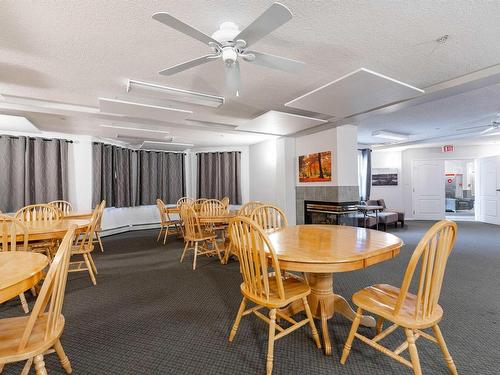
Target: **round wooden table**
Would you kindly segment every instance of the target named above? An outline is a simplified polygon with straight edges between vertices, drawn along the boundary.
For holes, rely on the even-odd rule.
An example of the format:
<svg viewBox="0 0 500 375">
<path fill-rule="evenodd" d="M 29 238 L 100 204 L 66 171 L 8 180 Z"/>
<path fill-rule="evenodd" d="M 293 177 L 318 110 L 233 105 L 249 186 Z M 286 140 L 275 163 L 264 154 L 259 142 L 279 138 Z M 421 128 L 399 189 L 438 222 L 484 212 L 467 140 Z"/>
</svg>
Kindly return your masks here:
<svg viewBox="0 0 500 375">
<path fill-rule="evenodd" d="M 328 225 L 300 225 L 290 226 L 268 235 L 276 253 L 281 267 L 286 270 L 304 272 L 312 291 L 307 300 L 315 318 L 321 319 L 324 344 L 326 354 L 331 354 L 331 345 L 328 333 L 328 320 L 337 312 L 353 321 L 355 313 L 345 298 L 333 292 L 333 273 L 358 270 L 393 258 L 397 256 L 403 244 L 402 240 L 394 235 L 369 229 L 346 226 Z M 304 309 L 301 303 L 290 305 L 287 309 L 287 313 L 292 315 Z M 375 319 L 370 316 L 363 316 L 360 323 L 369 327 L 375 327 Z"/>
<path fill-rule="evenodd" d="M 41 221 L 25 222 L 24 224 L 27 229 L 28 235 L 28 241 L 46 240 L 55 239 L 62 239 L 66 233 L 72 226 L 77 225 L 76 233 L 85 231 L 90 223 L 90 219 L 65 219 L 67 220 L 49 221 Z M 18 240 L 22 240 L 22 233 L 18 232 Z"/>
<path fill-rule="evenodd" d="M 17 296 L 21 293 L 33 287 L 43 276 L 43 270 L 48 264 L 48 258 L 42 254 L 24 251 L 11 251 L 7 252 L 0 252 L 0 304 Z"/>
</svg>

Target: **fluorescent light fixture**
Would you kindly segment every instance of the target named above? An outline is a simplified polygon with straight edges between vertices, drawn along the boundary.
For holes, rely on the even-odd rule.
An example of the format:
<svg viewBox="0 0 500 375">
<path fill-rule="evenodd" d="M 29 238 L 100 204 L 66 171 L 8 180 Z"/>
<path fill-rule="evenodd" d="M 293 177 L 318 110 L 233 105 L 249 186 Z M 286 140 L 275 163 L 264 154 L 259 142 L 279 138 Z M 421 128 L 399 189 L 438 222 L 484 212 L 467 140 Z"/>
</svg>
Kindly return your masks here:
<svg viewBox="0 0 500 375">
<path fill-rule="evenodd" d="M 26 118 L 21 116 L 17 116 L 0 114 L 0 131 L 10 131 L 21 132 L 36 133 L 40 133 L 40 130 L 32 123 Z"/>
<path fill-rule="evenodd" d="M 169 145 L 182 146 L 191 147 L 195 145 L 193 144 L 186 143 L 170 142 L 152 141 L 150 141 L 148 140 L 148 141 L 143 142 L 146 143 L 156 144 Z"/>
<path fill-rule="evenodd" d="M 372 134 L 373 137 L 381 138 L 398 141 L 401 141 L 409 139 L 409 135 L 407 134 L 398 133 L 384 130 L 381 130 L 377 131 L 373 131 Z"/>
<path fill-rule="evenodd" d="M 159 99 L 173 100 L 175 101 L 217 108 L 224 104 L 225 99 L 224 97 L 198 92 L 169 87 L 156 84 L 133 80 L 129 80 L 127 84 L 127 92 L 130 92 L 140 94 L 144 94 Z"/>
<path fill-rule="evenodd" d="M 151 105 L 128 101 L 106 98 L 99 98 L 100 112 L 114 114 L 136 118 L 142 118 L 163 121 L 180 121 L 185 119 L 190 116 L 194 112 L 185 110 L 163 106 Z"/>
<path fill-rule="evenodd" d="M 102 124 L 101 127 L 108 128 L 125 130 L 138 131 L 144 132 L 159 133 L 166 134 L 170 134 L 170 132 L 168 131 L 158 130 L 141 128 L 133 127 L 122 126 L 114 125 L 108 125 Z"/>
</svg>

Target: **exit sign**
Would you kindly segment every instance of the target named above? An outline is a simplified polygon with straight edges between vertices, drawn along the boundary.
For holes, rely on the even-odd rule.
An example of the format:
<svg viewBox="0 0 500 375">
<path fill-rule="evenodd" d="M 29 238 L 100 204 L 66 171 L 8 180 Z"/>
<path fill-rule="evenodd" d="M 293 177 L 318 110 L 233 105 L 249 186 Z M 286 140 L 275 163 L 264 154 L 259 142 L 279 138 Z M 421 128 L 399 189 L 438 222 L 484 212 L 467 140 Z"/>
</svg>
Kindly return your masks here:
<svg viewBox="0 0 500 375">
<path fill-rule="evenodd" d="M 453 152 L 454 150 L 454 146 L 452 145 L 445 145 L 441 147 L 442 152 L 444 153 L 449 152 Z"/>
</svg>

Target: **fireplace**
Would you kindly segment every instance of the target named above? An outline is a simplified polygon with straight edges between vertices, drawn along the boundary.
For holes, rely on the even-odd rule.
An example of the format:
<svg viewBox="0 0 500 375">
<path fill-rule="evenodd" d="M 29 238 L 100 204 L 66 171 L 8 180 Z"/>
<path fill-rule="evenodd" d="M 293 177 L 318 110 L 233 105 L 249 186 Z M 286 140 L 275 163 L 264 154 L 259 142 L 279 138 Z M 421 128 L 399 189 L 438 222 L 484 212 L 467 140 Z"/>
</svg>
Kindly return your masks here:
<svg viewBox="0 0 500 375">
<path fill-rule="evenodd" d="M 352 225 L 350 215 L 357 212 L 356 206 L 358 203 L 357 201 L 337 202 L 314 201 L 308 200 L 304 200 L 304 224 L 337 224 Z"/>
</svg>

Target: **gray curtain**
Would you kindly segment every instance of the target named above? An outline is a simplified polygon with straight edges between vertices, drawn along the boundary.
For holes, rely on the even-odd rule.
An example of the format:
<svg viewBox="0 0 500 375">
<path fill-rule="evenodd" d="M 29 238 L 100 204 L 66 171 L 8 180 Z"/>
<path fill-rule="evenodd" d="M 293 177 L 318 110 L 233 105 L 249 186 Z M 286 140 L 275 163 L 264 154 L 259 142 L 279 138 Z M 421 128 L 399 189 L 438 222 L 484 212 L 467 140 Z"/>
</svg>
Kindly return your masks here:
<svg viewBox="0 0 500 375">
<path fill-rule="evenodd" d="M 170 204 L 176 203 L 178 199 L 184 196 L 184 182 L 185 178 L 184 171 L 184 154 L 180 153 L 173 153 L 149 151 L 138 151 L 138 194 L 139 204 L 143 205 L 150 204 L 155 204 L 158 198 L 162 199 L 165 203 Z"/>
<path fill-rule="evenodd" d="M 69 141 L 58 139 L 48 139 L 24 137 L 0 136 L 0 169 L 6 178 L 0 179 L 0 210 L 7 212 L 13 212 L 26 205 L 38 203 L 44 203 L 54 200 L 62 199 L 66 200 L 68 192 L 68 147 Z"/>
<path fill-rule="evenodd" d="M 101 143 L 93 143 L 93 171 L 94 177 L 93 202 L 94 206 L 103 199 L 107 200 L 107 205 L 111 207 L 128 207 L 140 205 L 151 205 L 156 203 L 156 199 L 160 198 L 166 203 L 174 203 L 184 195 L 184 154 L 178 153 L 157 152 L 140 150 L 139 151 Z"/>
<path fill-rule="evenodd" d="M 197 186 L 198 198 L 209 198 L 220 199 L 226 196 L 229 197 L 231 204 L 242 204 L 241 191 L 241 152 L 213 152 L 211 153 L 197 153 L 197 159 L 198 171 Z"/>
<path fill-rule="evenodd" d="M 366 201 L 370 199 L 371 187 L 371 149 L 360 149 L 359 152 L 359 181 L 360 201 Z"/>
</svg>

